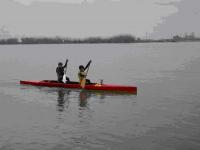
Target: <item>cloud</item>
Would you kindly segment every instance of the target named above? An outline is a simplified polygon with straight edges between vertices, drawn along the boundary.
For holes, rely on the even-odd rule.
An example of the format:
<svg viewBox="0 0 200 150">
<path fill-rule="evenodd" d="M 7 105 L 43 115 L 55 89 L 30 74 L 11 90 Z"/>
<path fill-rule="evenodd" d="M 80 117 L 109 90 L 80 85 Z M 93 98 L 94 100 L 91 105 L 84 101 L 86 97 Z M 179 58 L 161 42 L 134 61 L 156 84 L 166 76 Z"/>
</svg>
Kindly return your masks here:
<svg viewBox="0 0 200 150">
<path fill-rule="evenodd" d="M 164 5 L 156 4 L 163 2 L 160 0 L 150 0 L 146 1 L 142 0 L 122 0 L 118 1 L 110 0 L 91 0 L 89 1 L 73 0 L 74 4 L 69 0 L 23 0 L 0 0 L 0 15 L 1 21 L 0 26 L 5 25 L 9 28 L 12 33 L 17 34 L 24 35 L 22 34 L 29 35 L 38 36 L 42 35 L 47 36 L 64 36 L 77 37 L 100 36 L 110 36 L 118 34 L 130 34 L 138 36 L 143 36 L 147 33 L 151 33 L 155 27 L 165 20 L 162 19 L 177 12 L 179 10 L 173 5 Z M 180 0 L 167 0 L 164 2 L 176 2 Z"/>
<path fill-rule="evenodd" d="M 180 2 L 182 3 L 173 3 L 173 5 L 177 7 L 178 11 L 172 15 L 169 16 L 164 18 L 164 21 L 159 25 L 154 28 L 154 32 L 152 35 L 153 37 L 158 38 L 164 37 L 165 38 L 171 38 L 171 36 L 178 34 L 178 35 L 189 34 L 193 32 L 196 33 L 197 36 L 200 36 L 200 13 L 200 1 L 198 0 L 184 0 Z"/>
</svg>

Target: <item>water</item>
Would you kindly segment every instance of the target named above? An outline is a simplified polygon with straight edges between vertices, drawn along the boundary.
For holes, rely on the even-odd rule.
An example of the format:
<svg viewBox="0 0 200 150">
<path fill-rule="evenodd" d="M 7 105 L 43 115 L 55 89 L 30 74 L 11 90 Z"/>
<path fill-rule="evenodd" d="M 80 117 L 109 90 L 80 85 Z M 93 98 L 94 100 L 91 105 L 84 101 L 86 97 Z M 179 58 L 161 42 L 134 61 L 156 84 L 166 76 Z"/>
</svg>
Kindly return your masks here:
<svg viewBox="0 0 200 150">
<path fill-rule="evenodd" d="M 5 150 L 36 150 L 40 149 L 47 150 L 59 149 L 88 150 L 119 150 L 123 149 L 130 150 L 134 149 L 141 150 L 187 150 L 189 149 L 196 150 L 200 149 L 200 50 L 200 43 L 194 43 L 161 43 L 139 44 L 108 44 L 58 45 L 18 45 L 0 46 L 0 113 L 0 149 Z M 91 58 L 92 62 L 88 76 L 93 82 L 99 82 L 102 78 L 105 83 L 132 85 L 138 85 L 138 94 L 136 95 L 114 93 L 96 92 L 87 92 L 79 90 L 52 88 L 25 86 L 19 85 L 19 80 L 31 79 L 35 80 L 50 79 L 56 79 L 55 69 L 59 61 L 64 62 L 67 57 L 69 60 L 67 75 L 73 80 L 77 80 L 77 71 L 80 64 L 86 64 Z"/>
</svg>

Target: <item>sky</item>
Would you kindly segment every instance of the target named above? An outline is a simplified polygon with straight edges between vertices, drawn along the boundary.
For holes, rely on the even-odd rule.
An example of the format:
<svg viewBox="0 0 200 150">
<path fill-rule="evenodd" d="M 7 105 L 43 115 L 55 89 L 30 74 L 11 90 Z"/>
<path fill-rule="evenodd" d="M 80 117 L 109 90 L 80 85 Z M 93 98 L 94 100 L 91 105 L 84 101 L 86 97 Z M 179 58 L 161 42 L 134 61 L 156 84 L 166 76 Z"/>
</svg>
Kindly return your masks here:
<svg viewBox="0 0 200 150">
<path fill-rule="evenodd" d="M 0 27 L 4 26 L 12 35 L 27 36 L 59 36 L 77 38 L 81 38 L 95 36 L 107 37 L 122 34 L 127 34 L 139 37 L 149 37 L 162 38 L 171 36 L 173 34 L 177 34 L 194 32 L 198 34 L 200 33 L 200 29 L 198 28 L 200 25 L 199 17 L 200 5 L 200 0 L 0 0 Z"/>
</svg>

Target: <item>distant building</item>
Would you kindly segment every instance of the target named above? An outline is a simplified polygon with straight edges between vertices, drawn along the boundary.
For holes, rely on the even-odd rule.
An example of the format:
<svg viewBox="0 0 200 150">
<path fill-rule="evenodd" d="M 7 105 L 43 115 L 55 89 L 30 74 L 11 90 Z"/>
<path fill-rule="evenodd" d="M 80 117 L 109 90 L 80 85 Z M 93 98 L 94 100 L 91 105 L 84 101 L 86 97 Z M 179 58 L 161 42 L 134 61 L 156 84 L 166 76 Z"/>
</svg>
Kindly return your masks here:
<svg viewBox="0 0 200 150">
<path fill-rule="evenodd" d="M 185 33 L 184 36 L 177 35 L 173 36 L 173 40 L 176 41 L 199 41 L 200 39 L 200 38 L 196 37 L 194 32 L 189 33 L 191 34 Z"/>
</svg>

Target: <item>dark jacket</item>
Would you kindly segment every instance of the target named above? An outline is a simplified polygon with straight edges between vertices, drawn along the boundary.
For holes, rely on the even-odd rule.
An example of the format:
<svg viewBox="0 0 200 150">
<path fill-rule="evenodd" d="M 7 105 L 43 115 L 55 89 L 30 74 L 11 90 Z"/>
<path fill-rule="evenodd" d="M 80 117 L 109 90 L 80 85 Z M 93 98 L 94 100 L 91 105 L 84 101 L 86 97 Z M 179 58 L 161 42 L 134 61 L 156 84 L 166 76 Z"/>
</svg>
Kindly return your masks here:
<svg viewBox="0 0 200 150">
<path fill-rule="evenodd" d="M 61 67 L 57 67 L 56 70 L 57 75 L 58 77 L 62 77 L 64 74 L 64 70 L 67 66 L 67 62 L 69 61 L 66 61 L 65 65 Z"/>
</svg>

